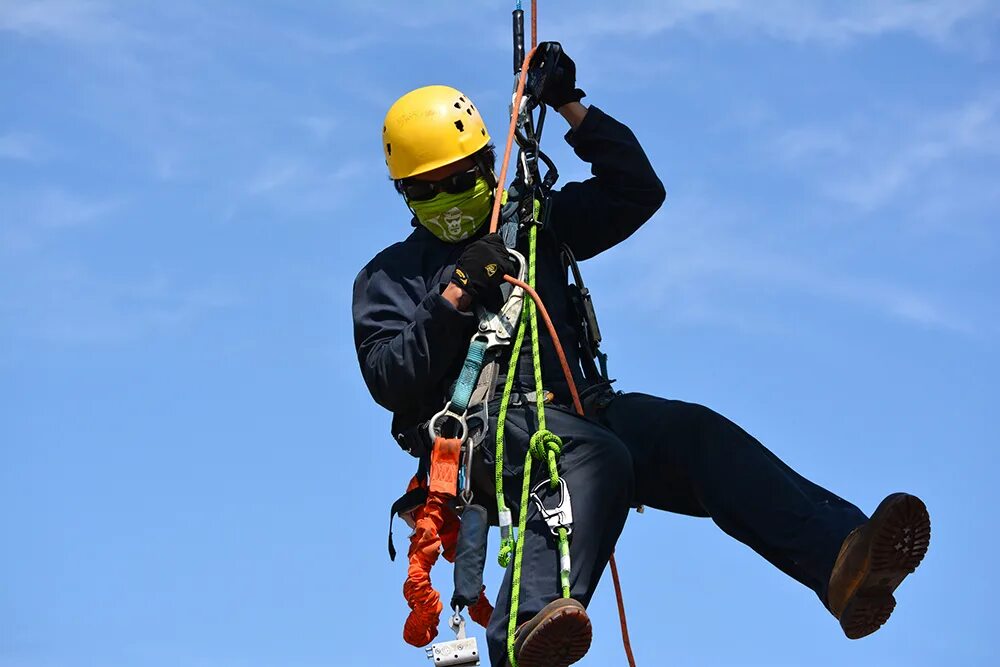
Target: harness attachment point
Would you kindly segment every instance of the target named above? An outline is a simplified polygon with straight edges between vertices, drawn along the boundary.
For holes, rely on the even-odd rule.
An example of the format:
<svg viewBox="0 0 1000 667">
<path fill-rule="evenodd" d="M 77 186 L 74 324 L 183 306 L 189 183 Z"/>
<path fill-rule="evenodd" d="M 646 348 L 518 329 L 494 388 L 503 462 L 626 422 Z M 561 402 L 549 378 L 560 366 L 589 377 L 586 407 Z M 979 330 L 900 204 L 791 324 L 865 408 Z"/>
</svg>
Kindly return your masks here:
<svg viewBox="0 0 1000 667">
<path fill-rule="evenodd" d="M 454 614 L 449 620 L 449 626 L 456 634 L 456 639 L 452 641 L 439 643 L 427 648 L 426 653 L 428 658 L 436 665 L 456 667 L 473 667 L 480 664 L 478 646 L 475 638 L 466 638 L 465 621 L 459 610 L 455 610 Z"/>
</svg>

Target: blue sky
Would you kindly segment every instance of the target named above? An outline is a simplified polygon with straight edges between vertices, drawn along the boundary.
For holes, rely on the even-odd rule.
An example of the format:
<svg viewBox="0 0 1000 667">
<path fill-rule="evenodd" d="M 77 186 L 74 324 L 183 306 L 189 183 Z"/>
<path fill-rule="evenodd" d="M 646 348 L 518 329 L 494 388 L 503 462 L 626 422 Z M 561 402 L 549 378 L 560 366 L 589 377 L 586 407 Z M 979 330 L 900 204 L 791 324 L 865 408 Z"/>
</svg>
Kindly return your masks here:
<svg viewBox="0 0 1000 667">
<path fill-rule="evenodd" d="M 386 179 L 378 138 L 383 114 L 395 97 L 421 84 L 451 83 L 475 99 L 495 135 L 501 135 L 511 83 L 508 2 L 344 3 L 21 1 L 0 0 L 0 530 L 0 667 L 424 665 L 422 654 L 402 643 L 404 563 L 385 557 L 386 511 L 412 469 L 388 436 L 388 416 L 370 401 L 357 370 L 350 328 L 350 281 L 371 255 L 408 232 L 408 215 Z M 903 586 L 893 620 L 874 637 L 850 643 L 812 595 L 706 521 L 651 512 L 631 517 L 618 551 L 639 665 L 987 665 L 998 660 L 996 507 L 1000 230 L 1000 3 L 980 0 L 798 2 L 719 0 L 541 2 L 540 37 L 560 40 L 576 61 L 585 98 L 633 127 L 667 186 L 668 203 L 634 238 L 584 266 L 600 310 L 612 368 L 623 388 L 706 403 L 737 421 L 802 473 L 870 511 L 889 492 L 908 489 L 927 500 L 934 524 L 931 551 L 919 572 Z M 598 633 L 585 665 L 623 664 L 610 579 L 590 607 Z M 546 142 L 566 181 L 587 176 L 551 123 Z M 501 572 L 491 565 L 487 577 L 494 592 Z M 447 590 L 450 572 L 443 566 L 435 579 Z"/>
</svg>

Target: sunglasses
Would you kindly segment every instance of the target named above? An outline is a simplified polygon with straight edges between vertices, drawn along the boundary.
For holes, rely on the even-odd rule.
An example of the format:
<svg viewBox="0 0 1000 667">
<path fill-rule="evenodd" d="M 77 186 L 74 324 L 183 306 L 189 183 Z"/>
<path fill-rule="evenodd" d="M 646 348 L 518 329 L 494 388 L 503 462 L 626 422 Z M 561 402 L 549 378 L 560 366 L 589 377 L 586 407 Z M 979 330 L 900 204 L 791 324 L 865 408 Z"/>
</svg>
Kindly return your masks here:
<svg viewBox="0 0 1000 667">
<path fill-rule="evenodd" d="M 423 201 L 430 200 L 439 193 L 458 194 L 470 190 L 475 186 L 479 173 L 478 167 L 474 167 L 466 171 L 456 173 L 436 181 L 424 181 L 412 179 L 404 181 L 402 186 L 406 198 L 410 201 Z"/>
</svg>

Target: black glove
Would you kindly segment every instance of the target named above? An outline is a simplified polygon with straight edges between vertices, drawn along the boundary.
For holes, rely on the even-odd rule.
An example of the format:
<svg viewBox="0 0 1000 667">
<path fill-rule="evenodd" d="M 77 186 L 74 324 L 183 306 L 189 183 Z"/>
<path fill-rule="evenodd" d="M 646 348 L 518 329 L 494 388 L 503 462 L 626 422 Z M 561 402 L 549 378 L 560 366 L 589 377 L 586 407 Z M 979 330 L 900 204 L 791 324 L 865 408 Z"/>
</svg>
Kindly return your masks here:
<svg viewBox="0 0 1000 667">
<path fill-rule="evenodd" d="M 503 278 L 505 274 L 516 275 L 516 262 L 509 256 L 507 248 L 498 233 L 491 233 L 472 243 L 463 251 L 458 260 L 450 282 L 459 286 L 469 295 L 474 303 L 479 303 L 488 309 L 495 311 L 500 307 L 502 298 L 500 287 L 504 282 Z"/>
<path fill-rule="evenodd" d="M 533 63 L 538 62 L 541 66 L 535 74 L 542 76 L 540 96 L 540 100 L 551 107 L 557 109 L 570 102 L 577 102 L 585 96 L 585 92 L 576 87 L 576 67 L 574 61 L 564 52 L 558 42 L 542 42 L 537 45 Z"/>
</svg>

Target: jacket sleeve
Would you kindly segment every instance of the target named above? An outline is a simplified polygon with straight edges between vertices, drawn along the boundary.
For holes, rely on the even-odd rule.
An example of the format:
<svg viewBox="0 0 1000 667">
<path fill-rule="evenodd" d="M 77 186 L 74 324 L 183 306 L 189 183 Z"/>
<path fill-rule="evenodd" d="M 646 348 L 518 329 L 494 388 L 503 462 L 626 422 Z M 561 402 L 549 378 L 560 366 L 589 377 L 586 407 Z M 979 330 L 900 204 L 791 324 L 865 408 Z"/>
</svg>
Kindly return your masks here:
<svg viewBox="0 0 1000 667">
<path fill-rule="evenodd" d="M 566 134 L 566 140 L 582 160 L 590 163 L 593 177 L 581 182 L 571 182 L 553 194 L 549 221 L 561 241 L 569 246 L 578 260 L 587 259 L 607 250 L 630 236 L 658 210 L 665 198 L 665 190 L 636 138 L 630 129 L 592 105 L 580 126 Z"/>
<path fill-rule="evenodd" d="M 412 280 L 389 276 L 386 269 L 371 264 L 358 275 L 354 285 L 353 308 L 355 344 L 362 373 L 369 391 L 377 403 L 397 414 L 415 412 L 430 396 L 439 394 L 444 377 L 464 352 L 476 323 L 473 314 L 458 311 L 435 289 L 425 295 L 422 280 L 418 290 Z"/>
</svg>

